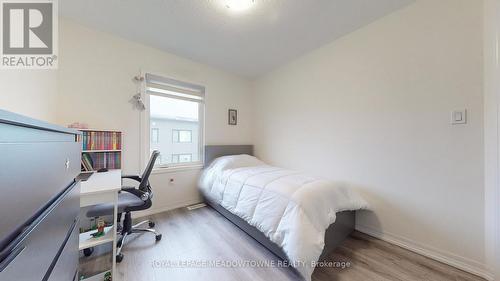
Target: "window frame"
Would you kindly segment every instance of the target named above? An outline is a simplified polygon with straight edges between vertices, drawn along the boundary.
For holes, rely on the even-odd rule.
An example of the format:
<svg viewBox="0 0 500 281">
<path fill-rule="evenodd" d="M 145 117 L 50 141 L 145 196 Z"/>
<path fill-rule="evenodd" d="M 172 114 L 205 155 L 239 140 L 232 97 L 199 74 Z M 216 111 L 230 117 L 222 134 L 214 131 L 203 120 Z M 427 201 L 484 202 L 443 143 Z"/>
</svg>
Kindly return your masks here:
<svg viewBox="0 0 500 281">
<path fill-rule="evenodd" d="M 146 75 L 151 75 L 162 78 L 162 81 L 166 81 L 171 88 L 178 88 L 181 93 L 186 89 L 190 89 L 199 93 L 202 98 L 198 101 L 198 121 L 199 125 L 198 140 L 198 146 L 199 160 L 187 163 L 179 163 L 171 164 L 157 165 L 152 169 L 156 172 L 162 171 L 191 169 L 203 167 L 204 161 L 204 149 L 205 145 L 204 141 L 205 137 L 204 133 L 205 127 L 205 99 L 206 101 L 205 87 L 198 85 L 169 78 L 164 75 L 152 72 L 141 72 L 141 76 L 145 78 L 140 84 L 141 88 L 140 91 L 142 100 L 146 108 L 147 109 L 141 111 L 141 125 L 142 129 L 141 140 L 141 145 L 143 152 L 141 155 L 141 166 L 143 170 L 146 167 L 151 153 L 151 145 L 150 106 L 150 95 L 172 98 L 171 96 L 157 92 L 151 92 L 147 90 Z M 193 133 L 191 130 L 191 142 L 193 142 Z"/>
</svg>

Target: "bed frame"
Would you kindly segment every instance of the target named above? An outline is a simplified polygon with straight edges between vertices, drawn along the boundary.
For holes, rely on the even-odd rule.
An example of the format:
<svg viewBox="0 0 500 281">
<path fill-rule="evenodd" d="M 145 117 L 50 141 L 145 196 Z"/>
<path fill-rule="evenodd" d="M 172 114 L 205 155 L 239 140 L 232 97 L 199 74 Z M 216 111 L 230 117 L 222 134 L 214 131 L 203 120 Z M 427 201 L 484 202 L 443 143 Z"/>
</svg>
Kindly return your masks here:
<svg viewBox="0 0 500 281">
<path fill-rule="evenodd" d="M 327 228 L 325 235 L 325 246 L 319 260 L 322 261 L 327 260 L 330 253 L 338 246 L 354 231 L 355 221 L 355 211 L 345 211 L 337 213 L 336 221 Z M 238 227 L 281 259 L 287 261 L 288 259 L 283 250 L 276 244 L 267 238 L 261 231 L 247 223 L 246 221 L 230 212 L 220 205 L 205 198 L 206 203 Z M 206 168 L 215 159 L 222 156 L 244 154 L 253 155 L 253 145 L 210 145 L 205 147 L 204 163 Z"/>
</svg>

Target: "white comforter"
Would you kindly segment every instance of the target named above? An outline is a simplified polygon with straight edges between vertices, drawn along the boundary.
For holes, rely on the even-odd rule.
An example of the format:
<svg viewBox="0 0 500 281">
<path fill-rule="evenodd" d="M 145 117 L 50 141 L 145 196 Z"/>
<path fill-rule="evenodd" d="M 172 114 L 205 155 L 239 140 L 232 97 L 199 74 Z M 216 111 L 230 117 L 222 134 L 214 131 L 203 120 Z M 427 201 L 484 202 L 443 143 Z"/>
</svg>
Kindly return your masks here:
<svg viewBox="0 0 500 281">
<path fill-rule="evenodd" d="M 223 156 L 217 159 L 204 171 L 199 184 L 200 189 L 207 198 L 216 202 L 234 214 L 242 218 L 261 231 L 272 241 L 282 247 L 292 265 L 299 271 L 306 280 L 310 280 L 314 267 L 313 263 L 317 262 L 324 247 L 324 238 L 326 229 L 335 221 L 337 212 L 341 211 L 362 209 L 367 207 L 366 202 L 352 190 L 325 180 L 316 178 L 297 172 L 267 165 L 256 158 L 248 155 Z"/>
</svg>

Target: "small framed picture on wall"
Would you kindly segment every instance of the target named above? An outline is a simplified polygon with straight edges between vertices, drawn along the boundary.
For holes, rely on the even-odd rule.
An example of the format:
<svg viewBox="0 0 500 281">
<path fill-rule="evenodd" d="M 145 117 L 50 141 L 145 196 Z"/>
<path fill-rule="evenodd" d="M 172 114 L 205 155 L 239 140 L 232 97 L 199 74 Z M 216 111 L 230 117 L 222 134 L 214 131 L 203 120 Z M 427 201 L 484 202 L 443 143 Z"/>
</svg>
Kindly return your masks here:
<svg viewBox="0 0 500 281">
<path fill-rule="evenodd" d="M 237 110 L 233 109 L 229 109 L 228 112 L 228 124 L 231 125 L 237 125 Z"/>
</svg>

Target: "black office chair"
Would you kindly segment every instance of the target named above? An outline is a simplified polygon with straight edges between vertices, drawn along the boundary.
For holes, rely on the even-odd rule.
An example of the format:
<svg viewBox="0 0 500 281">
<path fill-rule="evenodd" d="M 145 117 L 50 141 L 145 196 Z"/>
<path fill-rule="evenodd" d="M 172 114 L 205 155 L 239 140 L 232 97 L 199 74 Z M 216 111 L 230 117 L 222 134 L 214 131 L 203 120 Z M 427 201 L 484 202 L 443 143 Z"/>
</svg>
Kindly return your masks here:
<svg viewBox="0 0 500 281">
<path fill-rule="evenodd" d="M 154 229 L 155 223 L 149 220 L 142 221 L 134 225 L 132 223 L 131 212 L 149 209 L 152 205 L 152 201 L 153 193 L 149 181 L 149 177 L 152 171 L 155 162 L 160 153 L 156 150 L 152 152 L 151 157 L 142 177 L 135 175 L 122 175 L 122 179 L 130 179 L 139 182 L 138 188 L 123 185 L 118 197 L 118 225 L 120 224 L 123 212 L 125 216 L 122 227 L 120 232 L 121 236 L 117 243 L 117 252 L 116 261 L 120 263 L 123 259 L 122 249 L 125 244 L 127 236 L 133 233 L 138 233 L 149 232 L 155 234 L 156 241 L 160 241 L 163 236 Z M 101 216 L 112 215 L 115 207 L 111 204 L 101 204 L 95 206 L 88 210 L 87 217 L 97 217 Z M 149 228 L 140 228 L 139 226 L 148 223 Z M 85 252 L 86 257 L 87 256 L 92 254 L 92 250 Z"/>
</svg>

